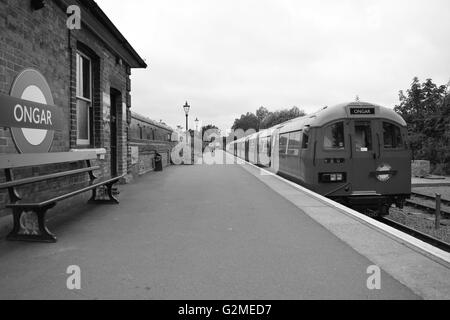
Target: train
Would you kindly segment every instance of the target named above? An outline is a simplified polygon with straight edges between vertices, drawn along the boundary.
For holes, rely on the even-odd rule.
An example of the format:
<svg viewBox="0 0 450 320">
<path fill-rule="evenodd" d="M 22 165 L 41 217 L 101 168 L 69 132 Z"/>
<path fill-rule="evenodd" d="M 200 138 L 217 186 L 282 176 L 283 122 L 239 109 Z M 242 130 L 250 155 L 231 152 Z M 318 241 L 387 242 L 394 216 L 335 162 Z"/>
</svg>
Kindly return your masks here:
<svg viewBox="0 0 450 320">
<path fill-rule="evenodd" d="M 354 209 L 366 212 L 374 212 L 379 216 L 387 215 L 392 204 L 402 209 L 405 202 L 411 195 L 411 162 L 412 154 L 407 142 L 407 125 L 404 119 L 391 109 L 372 103 L 357 101 L 324 108 L 313 114 L 297 118 L 264 130 L 234 140 L 227 144 L 226 148 L 229 153 L 255 165 L 266 168 L 275 173 L 299 184 L 315 192 Z"/>
</svg>

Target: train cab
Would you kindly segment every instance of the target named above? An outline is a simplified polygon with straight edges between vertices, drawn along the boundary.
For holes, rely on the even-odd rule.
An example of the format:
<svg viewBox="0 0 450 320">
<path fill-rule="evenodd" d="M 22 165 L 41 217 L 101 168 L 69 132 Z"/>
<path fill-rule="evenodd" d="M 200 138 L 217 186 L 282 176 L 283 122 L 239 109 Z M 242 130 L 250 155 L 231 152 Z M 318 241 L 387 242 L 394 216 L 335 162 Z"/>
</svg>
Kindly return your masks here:
<svg viewBox="0 0 450 320">
<path fill-rule="evenodd" d="M 353 207 L 362 207 L 370 209 L 379 209 L 384 210 L 393 203 L 401 206 L 404 199 L 408 197 L 411 191 L 411 156 L 406 143 L 407 130 L 405 121 L 391 109 L 367 103 L 357 102 L 338 106 L 317 114 L 314 123 L 316 130 L 316 151 L 314 155 L 314 167 L 318 172 L 314 184 L 318 192 L 327 196 L 343 202 Z"/>
</svg>

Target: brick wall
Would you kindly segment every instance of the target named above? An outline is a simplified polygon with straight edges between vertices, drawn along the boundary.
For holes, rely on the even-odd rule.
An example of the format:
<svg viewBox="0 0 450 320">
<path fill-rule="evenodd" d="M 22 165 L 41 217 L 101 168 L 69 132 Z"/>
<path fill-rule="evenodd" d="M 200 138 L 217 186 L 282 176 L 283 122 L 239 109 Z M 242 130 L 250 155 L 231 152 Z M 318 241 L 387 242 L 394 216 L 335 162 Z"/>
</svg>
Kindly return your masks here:
<svg viewBox="0 0 450 320">
<path fill-rule="evenodd" d="M 56 132 L 50 152 L 67 152 L 71 149 L 82 149 L 87 147 L 76 145 L 77 125 L 75 88 L 76 82 L 76 51 L 80 50 L 91 58 L 93 63 L 93 99 L 92 140 L 90 148 L 105 148 L 107 152 L 104 160 L 97 160 L 102 168 L 99 175 L 109 176 L 110 172 L 110 104 L 108 100 L 112 88 L 118 91 L 120 99 L 117 104 L 118 122 L 118 173 L 126 173 L 131 159 L 130 151 L 127 144 L 128 126 L 127 118 L 128 110 L 131 106 L 130 89 L 130 68 L 113 54 L 104 43 L 85 27 L 80 30 L 69 31 L 66 27 L 67 16 L 63 7 L 53 1 L 46 1 L 45 8 L 33 12 L 30 7 L 30 1 L 20 0 L 0 0 L 0 93 L 9 94 L 14 79 L 25 68 L 35 68 L 41 72 L 49 84 L 55 104 L 63 110 L 63 129 Z M 52 181 L 49 185 L 35 185 L 19 190 L 23 193 L 38 195 L 37 191 L 45 190 L 45 186 L 49 186 L 48 192 L 58 191 L 75 183 L 85 181 L 87 175 Z M 0 154 L 17 153 L 9 128 L 0 128 Z M 48 166 L 18 172 L 18 177 L 53 172 L 60 167 Z M 8 199 L 6 191 L 0 189 L 0 217 L 9 213 L 3 208 Z M 72 205 L 74 201 L 86 200 L 84 196 L 57 206 L 62 207 Z M 0 171 L 0 182 L 5 180 L 4 174 Z M 82 166 L 82 163 L 66 165 L 72 167 Z"/>
<path fill-rule="evenodd" d="M 134 161 L 137 163 L 132 163 L 130 167 L 130 173 L 135 177 L 146 173 L 154 170 L 154 158 L 156 153 L 159 153 L 162 157 L 162 163 L 164 168 L 170 165 L 170 153 L 174 146 L 174 142 L 164 141 L 153 141 L 132 139 L 129 143 L 130 148 L 136 148 L 138 152 L 138 158 Z"/>
</svg>

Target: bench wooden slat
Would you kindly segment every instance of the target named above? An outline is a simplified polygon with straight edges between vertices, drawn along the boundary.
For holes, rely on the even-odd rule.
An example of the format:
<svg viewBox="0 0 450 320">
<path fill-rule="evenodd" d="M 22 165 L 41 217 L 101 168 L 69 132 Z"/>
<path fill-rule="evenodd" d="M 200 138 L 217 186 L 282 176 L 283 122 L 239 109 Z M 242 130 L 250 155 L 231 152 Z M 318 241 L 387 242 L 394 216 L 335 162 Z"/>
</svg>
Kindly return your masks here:
<svg viewBox="0 0 450 320">
<path fill-rule="evenodd" d="M 20 208 L 24 209 L 31 208 L 40 208 L 45 207 L 49 205 L 66 199 L 77 195 L 109 183 L 114 182 L 124 177 L 127 174 L 123 174 L 123 175 L 107 179 L 103 179 L 97 182 L 93 181 L 90 185 L 76 190 L 51 199 L 46 200 L 41 202 L 33 203 L 29 203 L 24 201 L 20 201 L 14 204 L 9 204 L 5 207 L 12 208 Z"/>
<path fill-rule="evenodd" d="M 11 168 L 11 169 L 32 166 L 46 165 L 48 164 L 63 163 L 74 162 L 86 160 L 92 160 L 97 158 L 97 155 L 95 151 L 82 151 L 78 152 L 64 152 L 54 153 L 32 154 L 16 154 L 0 155 L 0 169 Z"/>
<path fill-rule="evenodd" d="M 57 178 L 62 177 L 74 175 L 78 174 L 92 171 L 100 169 L 100 166 L 93 166 L 91 167 L 90 167 L 78 169 L 62 172 L 45 175 L 15 180 L 10 182 L 1 183 L 0 185 L 0 189 L 4 189 L 12 187 L 20 186 L 28 184 Z"/>
</svg>

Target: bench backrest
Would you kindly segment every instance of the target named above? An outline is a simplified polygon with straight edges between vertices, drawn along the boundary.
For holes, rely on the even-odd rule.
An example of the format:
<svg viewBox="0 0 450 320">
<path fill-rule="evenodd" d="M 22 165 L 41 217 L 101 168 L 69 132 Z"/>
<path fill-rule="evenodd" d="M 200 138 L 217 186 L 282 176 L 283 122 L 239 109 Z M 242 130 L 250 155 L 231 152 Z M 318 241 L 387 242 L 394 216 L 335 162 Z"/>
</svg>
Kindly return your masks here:
<svg viewBox="0 0 450 320">
<path fill-rule="evenodd" d="M 95 151 L 82 151 L 78 152 L 66 152 L 54 153 L 32 154 L 16 154 L 0 155 L 0 169 L 10 169 L 26 167 L 61 163 L 65 163 L 89 160 L 93 160 L 97 159 L 97 155 Z"/>
</svg>

